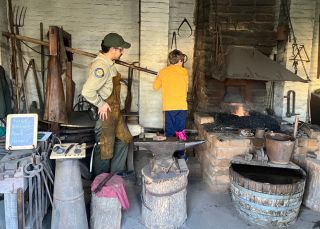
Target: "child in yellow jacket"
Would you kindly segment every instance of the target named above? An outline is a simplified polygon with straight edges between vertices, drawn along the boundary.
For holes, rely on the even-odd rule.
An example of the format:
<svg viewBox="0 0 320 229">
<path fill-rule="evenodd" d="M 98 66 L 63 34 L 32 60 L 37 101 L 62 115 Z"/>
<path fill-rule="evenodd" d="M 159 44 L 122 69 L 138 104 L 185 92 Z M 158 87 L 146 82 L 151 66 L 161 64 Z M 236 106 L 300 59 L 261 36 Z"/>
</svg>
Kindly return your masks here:
<svg viewBox="0 0 320 229">
<path fill-rule="evenodd" d="M 187 69 L 183 67 L 185 55 L 179 50 L 175 49 L 169 53 L 168 58 L 170 65 L 160 71 L 158 75 L 153 84 L 153 89 L 156 90 L 162 89 L 162 109 L 165 114 L 165 136 L 170 137 L 177 135 L 181 136 L 181 134 L 185 129 L 187 113 L 187 103 L 188 81 L 188 74 Z M 179 156 L 184 157 L 184 154 Z"/>
</svg>

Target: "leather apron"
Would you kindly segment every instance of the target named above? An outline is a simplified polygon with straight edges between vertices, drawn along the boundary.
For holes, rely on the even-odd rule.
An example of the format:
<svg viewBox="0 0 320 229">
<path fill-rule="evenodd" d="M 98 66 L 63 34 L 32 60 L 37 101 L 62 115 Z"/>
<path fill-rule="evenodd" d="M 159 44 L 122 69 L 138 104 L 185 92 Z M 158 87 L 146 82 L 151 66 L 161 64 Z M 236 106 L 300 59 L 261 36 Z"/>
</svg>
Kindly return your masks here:
<svg viewBox="0 0 320 229">
<path fill-rule="evenodd" d="M 108 118 L 102 122 L 102 129 L 100 141 L 101 155 L 101 159 L 104 160 L 110 159 L 113 157 L 115 138 L 119 139 L 126 144 L 127 144 L 132 140 L 132 136 L 122 115 L 120 111 L 120 94 L 121 86 L 120 79 L 121 81 L 121 76 L 118 72 L 118 76 L 113 77 L 113 89 L 111 95 L 105 100 L 109 105 L 111 109 L 111 112 L 108 112 Z"/>
</svg>

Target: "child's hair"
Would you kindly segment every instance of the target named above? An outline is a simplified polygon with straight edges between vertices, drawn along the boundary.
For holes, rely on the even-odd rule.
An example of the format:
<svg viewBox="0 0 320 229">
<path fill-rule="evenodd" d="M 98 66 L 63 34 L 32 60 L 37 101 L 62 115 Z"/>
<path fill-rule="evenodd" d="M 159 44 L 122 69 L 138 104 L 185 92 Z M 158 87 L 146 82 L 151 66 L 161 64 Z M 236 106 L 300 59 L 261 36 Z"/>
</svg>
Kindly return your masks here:
<svg viewBox="0 0 320 229">
<path fill-rule="evenodd" d="M 171 64 L 175 64 L 179 62 L 180 59 L 183 63 L 185 57 L 185 53 L 184 55 L 180 50 L 174 49 L 176 50 L 171 51 L 168 56 L 169 63 Z"/>
</svg>

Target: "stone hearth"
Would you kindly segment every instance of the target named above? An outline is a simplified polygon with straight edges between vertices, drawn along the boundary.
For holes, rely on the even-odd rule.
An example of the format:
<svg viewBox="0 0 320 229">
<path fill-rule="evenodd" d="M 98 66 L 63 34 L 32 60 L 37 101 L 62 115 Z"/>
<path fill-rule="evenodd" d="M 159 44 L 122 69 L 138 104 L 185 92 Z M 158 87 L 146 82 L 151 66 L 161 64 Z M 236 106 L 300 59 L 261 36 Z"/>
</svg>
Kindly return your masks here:
<svg viewBox="0 0 320 229">
<path fill-rule="evenodd" d="M 240 137 L 238 133 L 230 132 L 208 132 L 204 129 L 203 124 L 210 123 L 214 121 L 212 117 L 204 115 L 197 114 L 195 116 L 195 125 L 199 132 L 200 139 L 206 139 L 206 142 L 195 149 L 197 155 L 200 161 L 202 176 L 204 180 L 209 186 L 212 191 L 217 192 L 226 192 L 229 188 L 229 168 L 231 159 L 235 156 L 244 154 L 248 153 L 252 150 L 254 146 L 252 138 Z"/>
<path fill-rule="evenodd" d="M 264 139 L 260 139 L 253 137 L 248 137 L 240 136 L 237 131 L 210 131 L 206 129 L 204 124 L 214 123 L 215 121 L 212 116 L 204 114 L 197 113 L 194 115 L 195 125 L 199 133 L 199 137 L 206 140 L 205 143 L 195 148 L 196 154 L 200 162 L 201 170 L 203 179 L 208 185 L 213 192 L 224 192 L 228 191 L 230 183 L 229 178 L 229 168 L 231 160 L 236 156 L 254 152 L 256 148 L 263 147 L 264 143 Z M 309 152 L 317 155 L 318 160 L 320 157 L 320 131 L 316 131 L 304 128 L 302 128 L 304 133 L 298 137 L 296 143 L 294 151 L 294 155 L 305 158 Z M 297 164 L 301 166 L 301 163 Z"/>
</svg>

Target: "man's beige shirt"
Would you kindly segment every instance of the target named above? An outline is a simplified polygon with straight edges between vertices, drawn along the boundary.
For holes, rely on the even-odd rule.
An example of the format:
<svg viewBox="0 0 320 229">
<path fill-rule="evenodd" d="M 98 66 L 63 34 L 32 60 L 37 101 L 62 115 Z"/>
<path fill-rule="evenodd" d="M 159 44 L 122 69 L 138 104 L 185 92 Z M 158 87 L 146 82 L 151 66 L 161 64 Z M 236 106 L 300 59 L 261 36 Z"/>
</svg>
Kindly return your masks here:
<svg viewBox="0 0 320 229">
<path fill-rule="evenodd" d="M 89 74 L 87 79 L 83 86 L 82 94 L 87 101 L 100 108 L 105 102 L 104 102 L 111 94 L 113 87 L 112 78 L 117 75 L 117 70 L 113 61 L 105 56 L 100 52 L 97 57 L 93 61 L 90 66 L 89 70 Z"/>
</svg>

